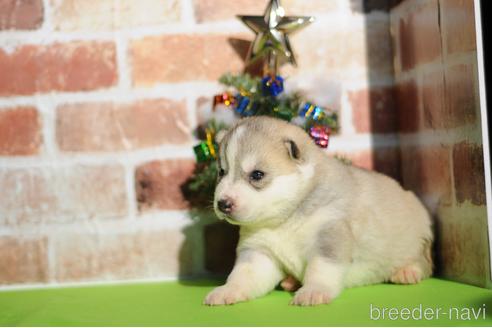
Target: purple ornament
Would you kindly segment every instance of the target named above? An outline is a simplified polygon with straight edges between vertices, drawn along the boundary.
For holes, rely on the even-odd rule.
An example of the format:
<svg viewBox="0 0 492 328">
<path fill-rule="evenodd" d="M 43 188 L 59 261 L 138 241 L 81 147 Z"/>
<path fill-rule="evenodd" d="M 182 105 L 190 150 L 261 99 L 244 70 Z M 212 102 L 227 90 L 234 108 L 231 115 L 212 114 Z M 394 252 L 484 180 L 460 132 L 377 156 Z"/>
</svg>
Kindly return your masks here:
<svg viewBox="0 0 492 328">
<path fill-rule="evenodd" d="M 323 148 L 327 148 L 329 143 L 329 139 L 331 132 L 330 128 L 325 126 L 321 126 L 317 125 L 318 126 L 314 126 L 309 129 L 309 134 L 313 139 L 317 145 Z"/>
</svg>

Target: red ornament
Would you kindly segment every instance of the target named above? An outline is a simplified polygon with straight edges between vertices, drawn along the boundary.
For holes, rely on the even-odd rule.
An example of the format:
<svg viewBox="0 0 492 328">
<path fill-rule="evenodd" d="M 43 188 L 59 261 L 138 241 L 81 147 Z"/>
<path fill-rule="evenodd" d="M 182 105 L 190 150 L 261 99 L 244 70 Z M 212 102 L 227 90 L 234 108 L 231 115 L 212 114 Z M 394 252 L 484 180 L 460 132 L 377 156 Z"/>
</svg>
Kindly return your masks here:
<svg viewBox="0 0 492 328">
<path fill-rule="evenodd" d="M 319 125 L 315 125 L 309 129 L 309 134 L 313 139 L 317 145 L 323 148 L 327 148 L 329 143 L 329 138 L 331 133 L 331 129 L 328 127 Z"/>
<path fill-rule="evenodd" d="M 235 103 L 235 97 L 231 96 L 233 95 L 227 92 L 224 92 L 224 93 L 214 96 L 213 108 L 214 107 L 219 104 L 223 104 L 227 106 L 231 106 L 230 105 Z"/>
</svg>

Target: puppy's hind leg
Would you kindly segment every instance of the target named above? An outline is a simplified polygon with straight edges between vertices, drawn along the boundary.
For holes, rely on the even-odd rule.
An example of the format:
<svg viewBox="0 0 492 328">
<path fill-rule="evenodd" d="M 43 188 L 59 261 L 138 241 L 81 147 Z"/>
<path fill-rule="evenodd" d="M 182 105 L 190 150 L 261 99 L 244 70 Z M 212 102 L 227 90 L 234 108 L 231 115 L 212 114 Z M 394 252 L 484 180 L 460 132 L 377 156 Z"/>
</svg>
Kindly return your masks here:
<svg viewBox="0 0 492 328">
<path fill-rule="evenodd" d="M 421 257 L 417 260 L 409 264 L 399 268 L 393 273 L 389 280 L 391 282 L 397 284 L 415 284 L 426 278 L 428 278 L 432 273 L 433 264 L 431 254 L 431 250 L 432 240 L 426 240 L 423 245 L 423 251 Z"/>
<path fill-rule="evenodd" d="M 423 278 L 422 270 L 417 265 L 413 264 L 408 265 L 397 269 L 395 273 L 389 278 L 390 282 L 397 284 L 415 284 L 421 281 Z"/>
</svg>

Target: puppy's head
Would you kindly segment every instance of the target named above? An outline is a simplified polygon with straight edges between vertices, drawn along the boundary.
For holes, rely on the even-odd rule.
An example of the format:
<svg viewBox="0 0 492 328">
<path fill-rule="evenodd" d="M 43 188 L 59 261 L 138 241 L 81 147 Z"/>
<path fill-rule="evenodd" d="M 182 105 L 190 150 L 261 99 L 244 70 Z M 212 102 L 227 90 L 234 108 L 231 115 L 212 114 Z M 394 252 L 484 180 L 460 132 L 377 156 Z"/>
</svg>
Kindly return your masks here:
<svg viewBox="0 0 492 328">
<path fill-rule="evenodd" d="M 228 132 L 220 138 L 218 183 L 215 191 L 214 202 L 214 208 L 219 218 L 224 219 L 233 224 L 246 225 L 255 225 L 274 224 L 288 218 L 303 200 L 314 175 L 314 164 L 310 161 L 312 152 L 316 150 L 316 146 L 302 129 L 280 120 L 266 117 L 255 117 L 242 120 Z"/>
</svg>

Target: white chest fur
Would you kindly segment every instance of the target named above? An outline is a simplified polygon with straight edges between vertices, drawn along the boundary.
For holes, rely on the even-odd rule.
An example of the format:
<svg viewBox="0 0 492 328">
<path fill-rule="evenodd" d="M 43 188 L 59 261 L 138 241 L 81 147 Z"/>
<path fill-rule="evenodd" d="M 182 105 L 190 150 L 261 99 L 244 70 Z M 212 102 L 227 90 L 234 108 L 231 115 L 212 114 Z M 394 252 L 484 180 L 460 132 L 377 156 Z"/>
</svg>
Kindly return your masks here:
<svg viewBox="0 0 492 328">
<path fill-rule="evenodd" d="M 308 261 L 312 248 L 316 242 L 317 236 L 321 222 L 313 217 L 309 219 L 293 219 L 286 223 L 273 229 L 269 228 L 253 229 L 242 229 L 238 250 L 245 249 L 254 249 L 262 251 L 279 263 L 285 272 L 294 276 L 298 279 L 302 280 L 307 261 Z"/>
</svg>

